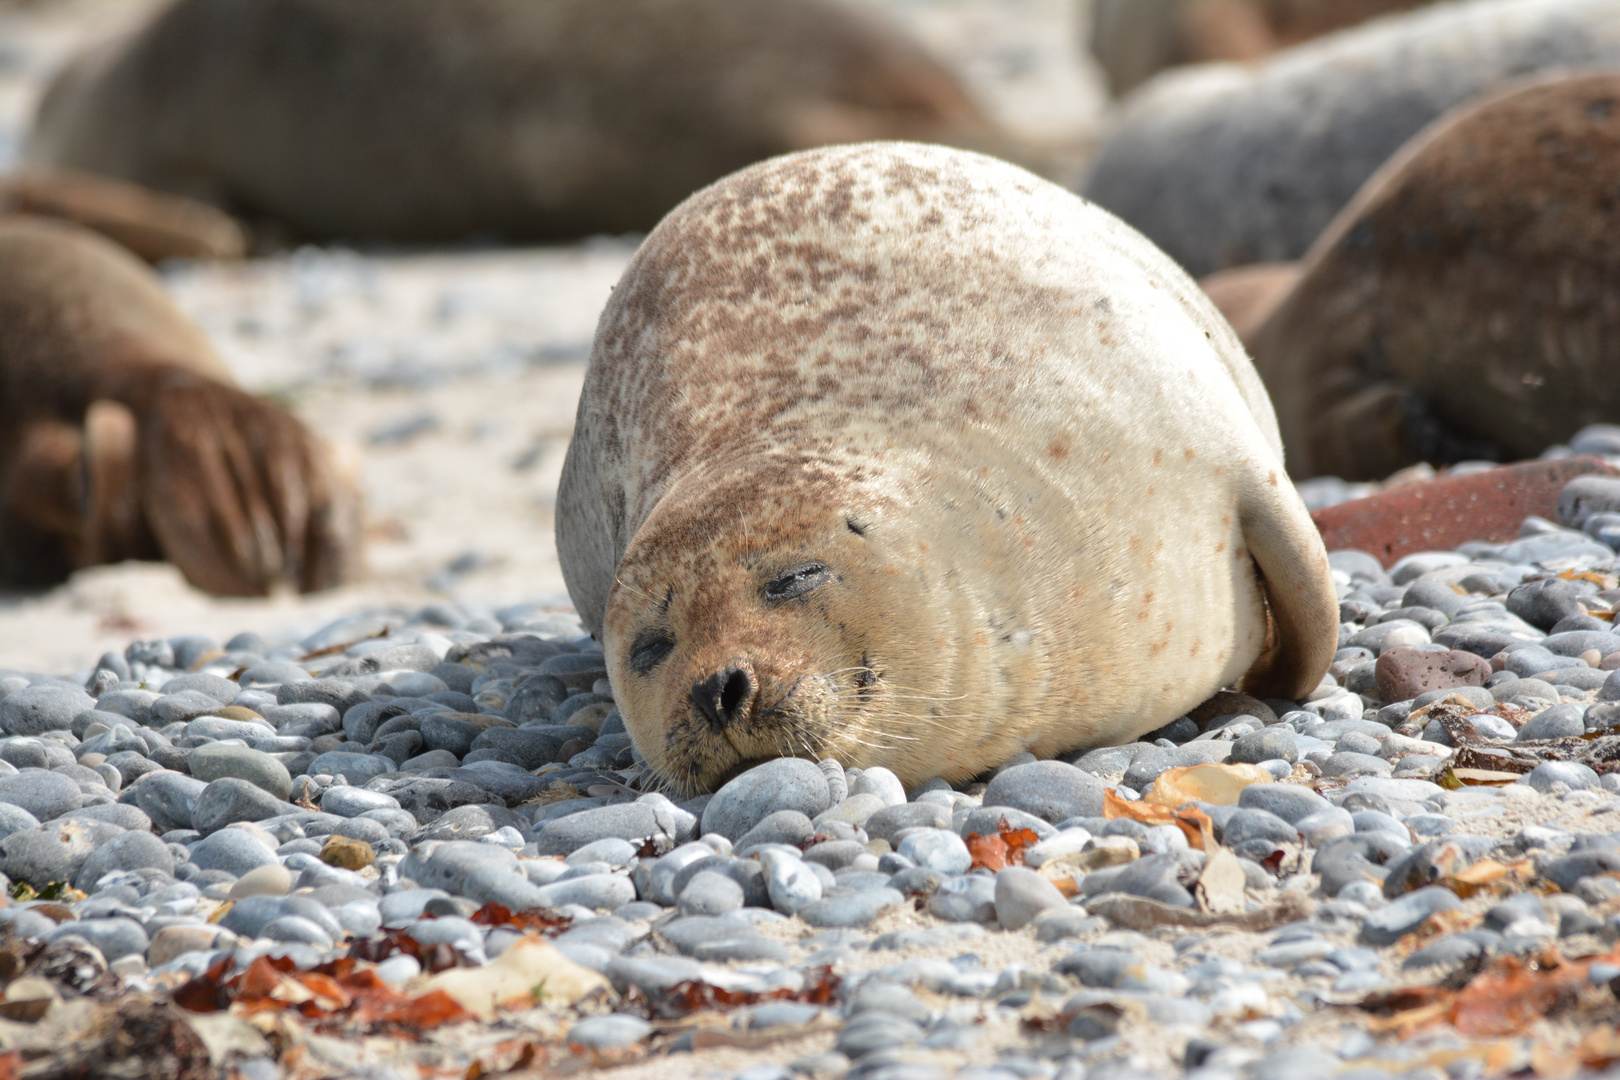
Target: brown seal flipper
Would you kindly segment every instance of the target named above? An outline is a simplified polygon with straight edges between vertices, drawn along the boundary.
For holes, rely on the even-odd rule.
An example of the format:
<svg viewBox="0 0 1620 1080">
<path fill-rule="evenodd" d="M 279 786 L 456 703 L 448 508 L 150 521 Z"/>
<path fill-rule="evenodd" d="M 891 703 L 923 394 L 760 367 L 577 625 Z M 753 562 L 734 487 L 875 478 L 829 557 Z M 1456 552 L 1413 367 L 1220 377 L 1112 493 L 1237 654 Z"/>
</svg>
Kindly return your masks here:
<svg viewBox="0 0 1620 1080">
<path fill-rule="evenodd" d="M 1378 479 L 1420 459 L 1438 463 L 1483 456 L 1503 460 L 1532 457 L 1589 423 L 1620 421 L 1620 396 L 1612 376 L 1620 362 L 1620 241 L 1620 208 L 1612 178 L 1620 173 L 1620 74 L 1567 75 L 1524 85 L 1452 111 L 1413 138 L 1371 178 L 1311 248 L 1301 280 L 1254 337 L 1253 359 L 1273 399 L 1291 471 L 1300 477 L 1332 473 L 1351 480 Z"/>
<path fill-rule="evenodd" d="M 13 493 L 0 500 L 0 573 L 7 584 L 39 587 L 59 580 L 76 567 L 129 558 L 168 557 L 198 587 L 234 595 L 261 595 L 283 579 L 307 590 L 336 584 L 354 569 L 358 540 L 354 494 L 333 470 L 321 447 L 286 410 L 238 390 L 202 335 L 174 308 L 149 272 L 117 246 L 73 226 L 39 219 L 0 219 L 0 493 Z M 29 497 L 29 491 L 51 492 L 50 498 Z"/>
<path fill-rule="evenodd" d="M 1296 491 L 1286 478 L 1271 472 L 1265 481 L 1252 481 L 1240 498 L 1239 511 L 1244 541 L 1256 565 L 1266 597 L 1268 620 L 1266 642 L 1260 655 L 1241 680 L 1238 688 L 1252 696 L 1302 699 L 1318 686 L 1338 647 L 1337 600 L 1325 551 L 1320 544 L 1301 542 L 1317 532 Z"/>
<path fill-rule="evenodd" d="M 223 211 L 183 196 L 159 193 L 124 181 L 73 170 L 34 167 L 0 178 L 0 211 L 64 219 L 82 225 L 117 242 L 147 262 L 156 263 L 170 258 L 239 259 L 247 252 L 247 234 L 242 225 Z"/>
<path fill-rule="evenodd" d="M 280 407 L 187 371 L 174 369 L 153 377 L 158 385 L 142 416 L 138 458 L 143 510 L 163 552 L 196 586 L 221 595 L 263 595 L 282 579 L 307 592 L 338 585 L 352 574 L 357 530 L 351 499 L 338 483 L 321 450 L 295 418 Z"/>
</svg>

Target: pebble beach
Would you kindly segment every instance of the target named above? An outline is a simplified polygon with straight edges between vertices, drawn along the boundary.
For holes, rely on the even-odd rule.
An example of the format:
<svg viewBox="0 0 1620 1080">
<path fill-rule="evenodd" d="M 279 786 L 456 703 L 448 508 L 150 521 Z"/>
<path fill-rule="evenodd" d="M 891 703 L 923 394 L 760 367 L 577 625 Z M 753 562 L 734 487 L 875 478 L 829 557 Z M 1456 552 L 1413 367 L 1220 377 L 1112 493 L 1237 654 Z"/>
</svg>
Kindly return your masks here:
<svg viewBox="0 0 1620 1080">
<path fill-rule="evenodd" d="M 1510 532 L 1382 562 L 1359 549 L 1332 552 L 1341 646 L 1322 684 L 1299 702 L 1226 693 L 1132 744 L 992 764 L 972 782 L 906 787 L 889 771 L 798 759 L 772 760 L 695 799 L 659 788 L 625 730 L 598 644 L 584 633 L 561 584 L 551 508 L 598 309 L 637 244 L 633 236 L 547 249 L 390 252 L 303 249 L 228 265 L 166 265 L 164 281 L 250 389 L 277 397 L 351 462 L 366 498 L 369 569 L 358 583 L 329 593 L 254 601 L 207 598 L 165 566 L 128 564 L 85 571 L 49 594 L 0 600 L 0 1077 L 465 1078 L 543 1076 L 1032 1080 L 1563 1077 L 1601 1074 L 1620 1058 L 1620 633 L 1620 429 L 1590 428 L 1548 454 L 1594 462 Z M 1095 74 L 1079 68 L 1070 3 L 901 0 L 886 6 L 956 64 L 1007 121 L 1085 142 L 1103 108 Z M 94 9 L 66 3 L 0 9 L 0 162 L 9 164 L 34 92 Z M 1302 484 L 1313 507 L 1373 493 L 1373 485 Z M 1482 463 L 1434 483 L 1490 476 Z"/>
</svg>

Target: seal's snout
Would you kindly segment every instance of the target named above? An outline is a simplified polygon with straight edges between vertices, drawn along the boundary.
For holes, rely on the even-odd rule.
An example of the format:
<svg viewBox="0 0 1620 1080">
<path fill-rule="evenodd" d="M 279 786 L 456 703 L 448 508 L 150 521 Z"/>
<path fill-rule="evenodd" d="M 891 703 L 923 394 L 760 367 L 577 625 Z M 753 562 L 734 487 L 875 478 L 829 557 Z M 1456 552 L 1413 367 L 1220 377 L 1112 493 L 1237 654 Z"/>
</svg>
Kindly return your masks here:
<svg viewBox="0 0 1620 1080">
<path fill-rule="evenodd" d="M 693 705 L 705 717 L 716 731 L 722 731 L 747 715 L 756 696 L 757 684 L 753 673 L 748 666 L 734 664 L 694 684 L 690 694 Z"/>
</svg>

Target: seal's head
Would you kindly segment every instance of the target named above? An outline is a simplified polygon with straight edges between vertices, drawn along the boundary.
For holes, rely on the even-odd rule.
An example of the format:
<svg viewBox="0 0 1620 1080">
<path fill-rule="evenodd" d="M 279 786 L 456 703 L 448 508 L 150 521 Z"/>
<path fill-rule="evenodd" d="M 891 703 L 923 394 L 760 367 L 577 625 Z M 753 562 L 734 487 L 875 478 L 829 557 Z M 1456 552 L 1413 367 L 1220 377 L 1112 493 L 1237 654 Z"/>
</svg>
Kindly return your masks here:
<svg viewBox="0 0 1620 1080">
<path fill-rule="evenodd" d="M 862 494 L 821 466 L 783 459 L 735 467 L 720 476 L 698 474 L 676 484 L 637 531 L 620 564 L 609 598 L 603 634 L 608 670 L 630 733 L 661 780 L 682 792 L 711 790 L 758 761 L 779 756 L 836 757 L 852 765 L 916 735 L 894 715 L 903 705 L 889 676 L 897 669 L 912 671 L 922 644 L 910 614 L 927 608 L 912 595 L 922 586 L 897 557 L 903 526 L 884 515 L 880 499 L 853 504 Z M 896 655 L 895 642 L 905 642 L 906 655 Z"/>
</svg>

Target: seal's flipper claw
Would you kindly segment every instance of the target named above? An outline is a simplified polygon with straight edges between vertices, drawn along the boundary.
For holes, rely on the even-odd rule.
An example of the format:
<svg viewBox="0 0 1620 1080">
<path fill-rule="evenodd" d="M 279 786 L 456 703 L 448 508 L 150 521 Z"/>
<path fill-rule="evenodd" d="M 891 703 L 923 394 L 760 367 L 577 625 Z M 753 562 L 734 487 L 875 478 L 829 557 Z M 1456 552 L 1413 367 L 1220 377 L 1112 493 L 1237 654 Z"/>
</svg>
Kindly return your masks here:
<svg viewBox="0 0 1620 1080">
<path fill-rule="evenodd" d="M 141 465 L 144 510 L 164 553 L 197 587 L 223 595 L 264 595 L 282 581 L 305 589 L 337 585 L 356 565 L 357 528 L 332 526 L 333 521 L 353 521 L 353 499 L 334 474 L 312 436 L 286 410 L 228 386 L 192 378 L 167 387 L 143 422 Z"/>
</svg>

